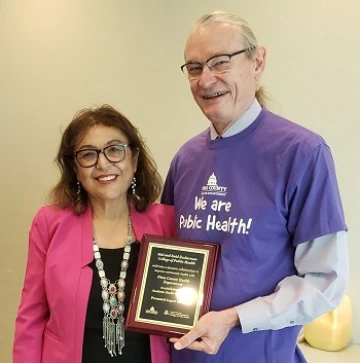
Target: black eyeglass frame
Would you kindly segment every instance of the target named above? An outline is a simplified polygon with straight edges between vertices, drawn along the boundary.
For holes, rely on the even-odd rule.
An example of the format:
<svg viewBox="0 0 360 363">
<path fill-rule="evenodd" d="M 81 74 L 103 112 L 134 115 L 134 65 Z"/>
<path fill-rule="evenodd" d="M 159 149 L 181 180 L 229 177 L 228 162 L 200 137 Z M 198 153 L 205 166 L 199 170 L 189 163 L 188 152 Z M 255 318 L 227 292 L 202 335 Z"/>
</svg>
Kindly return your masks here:
<svg viewBox="0 0 360 363">
<path fill-rule="evenodd" d="M 86 148 L 75 151 L 73 154 L 77 162 L 81 167 L 85 168 L 89 168 L 94 166 L 98 163 L 100 154 L 101 152 L 109 162 L 114 163 L 118 163 L 122 161 L 126 158 L 126 151 L 128 147 L 132 149 L 132 145 L 125 143 L 115 143 L 117 144 L 112 144 L 105 147 L 101 149 Z M 91 165 L 85 166 L 82 165 L 78 158 L 78 154 L 84 151 L 92 151 L 97 153 L 97 157 L 95 162 Z M 122 146 L 124 149 L 124 157 L 120 160 L 114 161 L 110 159 L 109 158 L 106 154 L 105 151 L 110 148 L 116 146 Z"/>
<path fill-rule="evenodd" d="M 246 48 L 243 49 L 230 54 L 217 54 L 211 57 L 205 62 L 201 63 L 202 62 L 190 62 L 186 63 L 180 67 L 180 68 L 182 72 L 185 76 L 187 78 L 192 78 L 188 76 L 187 76 L 183 69 L 188 65 L 192 65 L 197 64 L 202 66 L 202 70 L 200 75 L 198 76 L 199 78 L 202 74 L 204 66 L 206 65 L 212 73 L 212 67 L 207 63 L 210 61 L 215 58 L 223 56 L 225 56 L 229 57 L 229 62 L 231 59 L 231 58 L 237 55 L 239 55 L 247 51 L 249 51 L 252 49 Z"/>
</svg>

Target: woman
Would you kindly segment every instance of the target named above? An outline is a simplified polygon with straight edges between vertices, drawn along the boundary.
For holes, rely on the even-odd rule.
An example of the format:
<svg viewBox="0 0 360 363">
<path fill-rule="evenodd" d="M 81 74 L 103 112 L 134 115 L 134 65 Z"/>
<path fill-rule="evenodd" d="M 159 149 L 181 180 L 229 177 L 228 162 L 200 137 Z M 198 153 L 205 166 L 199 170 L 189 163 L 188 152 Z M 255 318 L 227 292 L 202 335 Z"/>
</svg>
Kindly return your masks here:
<svg viewBox="0 0 360 363">
<path fill-rule="evenodd" d="M 173 236 L 175 232 L 174 213 L 173 208 L 155 203 L 161 190 L 161 179 L 137 129 L 122 115 L 111 107 L 106 105 L 97 109 L 80 111 L 65 130 L 56 160 L 61 172 L 61 179 L 49 195 L 53 205 L 41 207 L 34 219 L 29 236 L 29 254 L 22 298 L 16 321 L 13 357 L 13 363 L 42 363 L 149 362 L 164 363 L 169 362 L 168 348 L 165 338 L 128 332 L 122 341 L 123 330 L 139 249 L 139 242 L 144 232 L 168 236 Z"/>
</svg>

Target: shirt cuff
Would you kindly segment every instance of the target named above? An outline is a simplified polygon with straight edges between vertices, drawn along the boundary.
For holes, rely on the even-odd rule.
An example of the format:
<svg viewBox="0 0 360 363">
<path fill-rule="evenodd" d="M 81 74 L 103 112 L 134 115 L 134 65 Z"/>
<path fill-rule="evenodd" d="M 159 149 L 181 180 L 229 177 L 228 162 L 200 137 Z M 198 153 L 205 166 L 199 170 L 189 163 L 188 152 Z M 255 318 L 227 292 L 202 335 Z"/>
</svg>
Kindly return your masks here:
<svg viewBox="0 0 360 363">
<path fill-rule="evenodd" d="M 234 307 L 238 314 L 243 333 L 247 333 L 260 330 L 267 330 L 272 328 L 269 321 L 270 316 L 267 310 L 267 305 L 260 296 L 259 297 Z"/>
<path fill-rule="evenodd" d="M 247 333 L 265 330 L 279 329 L 281 327 L 275 327 L 272 323 L 273 319 L 268 308 L 268 302 L 262 297 L 258 297 L 235 307 L 239 317 L 240 325 L 242 329 L 243 333 Z M 294 320 L 289 319 L 284 326 L 291 326 L 298 325 Z"/>
</svg>

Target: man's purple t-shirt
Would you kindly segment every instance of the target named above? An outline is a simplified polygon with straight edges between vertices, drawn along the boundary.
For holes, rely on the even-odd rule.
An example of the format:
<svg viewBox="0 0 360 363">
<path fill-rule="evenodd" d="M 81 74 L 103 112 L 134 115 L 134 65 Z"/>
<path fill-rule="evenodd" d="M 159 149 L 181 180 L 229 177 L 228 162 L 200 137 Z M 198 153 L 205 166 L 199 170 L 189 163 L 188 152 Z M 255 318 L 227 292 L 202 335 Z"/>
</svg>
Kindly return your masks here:
<svg viewBox="0 0 360 363">
<path fill-rule="evenodd" d="M 263 109 L 257 119 L 245 130 L 231 137 L 211 141 L 209 129 L 188 141 L 174 157 L 165 185 L 162 202 L 175 205 L 179 238 L 207 241 L 220 244 L 220 252 L 210 310 L 222 310 L 274 292 L 276 285 L 287 276 L 296 274 L 294 263 L 295 246 L 318 237 L 346 229 L 332 158 L 329 148 L 321 136 Z M 215 356 L 187 350 L 177 352 L 172 348 L 172 363 L 195 363 L 211 362 L 242 363 L 276 363 L 305 362 L 295 343 L 300 327 L 290 327 L 279 330 L 257 331 L 245 334 L 238 326 L 232 330 Z"/>
</svg>

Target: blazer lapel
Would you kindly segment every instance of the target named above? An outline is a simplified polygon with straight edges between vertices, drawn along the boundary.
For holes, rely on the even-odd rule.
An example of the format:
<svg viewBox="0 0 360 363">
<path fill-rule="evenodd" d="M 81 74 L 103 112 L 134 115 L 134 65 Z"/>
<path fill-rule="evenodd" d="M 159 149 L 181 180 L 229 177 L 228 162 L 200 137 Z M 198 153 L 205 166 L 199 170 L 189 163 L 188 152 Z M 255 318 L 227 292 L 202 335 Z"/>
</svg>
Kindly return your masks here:
<svg viewBox="0 0 360 363">
<path fill-rule="evenodd" d="M 134 232 L 138 241 L 141 242 L 141 239 L 144 233 L 146 218 L 144 218 L 144 214 L 146 213 L 141 213 L 137 212 L 132 203 L 131 208 L 131 215 L 133 227 Z"/>
<path fill-rule="evenodd" d="M 93 254 L 92 241 L 93 237 L 92 228 L 92 213 L 91 208 L 92 207 L 88 206 L 85 212 L 80 216 L 81 222 L 81 267 L 88 265 L 93 259 Z"/>
</svg>

